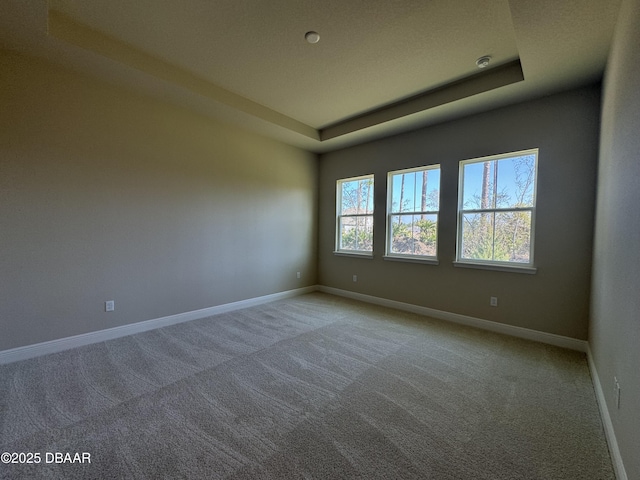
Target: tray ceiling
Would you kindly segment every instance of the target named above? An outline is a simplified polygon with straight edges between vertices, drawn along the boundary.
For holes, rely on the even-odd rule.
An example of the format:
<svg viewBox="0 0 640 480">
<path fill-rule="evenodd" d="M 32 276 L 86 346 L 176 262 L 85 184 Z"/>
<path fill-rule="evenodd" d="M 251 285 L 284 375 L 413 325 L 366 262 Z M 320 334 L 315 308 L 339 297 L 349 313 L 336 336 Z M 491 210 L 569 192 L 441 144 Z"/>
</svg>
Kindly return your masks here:
<svg viewBox="0 0 640 480">
<path fill-rule="evenodd" d="M 321 2 L 306 0 L 183 0 L 179 2 L 164 0 L 1 0 L 0 5 L 0 47 L 23 51 L 193 109 L 216 119 L 230 122 L 294 145 L 321 152 L 596 81 L 603 73 L 620 0 L 455 0 L 326 0 Z M 474 62 L 483 55 L 491 55 L 491 65 L 479 71 Z M 320 34 L 320 42 L 310 45 L 303 36 L 312 29 Z"/>
</svg>

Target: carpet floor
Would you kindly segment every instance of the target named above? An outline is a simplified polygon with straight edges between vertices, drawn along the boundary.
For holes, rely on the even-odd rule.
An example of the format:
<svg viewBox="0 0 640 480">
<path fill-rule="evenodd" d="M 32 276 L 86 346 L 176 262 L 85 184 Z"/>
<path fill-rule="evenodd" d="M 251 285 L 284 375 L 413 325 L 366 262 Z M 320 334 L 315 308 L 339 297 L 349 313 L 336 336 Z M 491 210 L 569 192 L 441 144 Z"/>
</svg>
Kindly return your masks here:
<svg viewBox="0 0 640 480">
<path fill-rule="evenodd" d="M 314 293 L 10 364 L 0 366 L 0 452 L 40 453 L 40 463 L 0 463 L 1 479 L 67 478 L 72 479 L 160 479 L 164 478 L 251 479 L 492 479 L 615 479 L 585 355 L 575 352 L 319 293 Z M 56 463 L 60 460 L 75 460 L 88 453 L 91 462 Z"/>
</svg>

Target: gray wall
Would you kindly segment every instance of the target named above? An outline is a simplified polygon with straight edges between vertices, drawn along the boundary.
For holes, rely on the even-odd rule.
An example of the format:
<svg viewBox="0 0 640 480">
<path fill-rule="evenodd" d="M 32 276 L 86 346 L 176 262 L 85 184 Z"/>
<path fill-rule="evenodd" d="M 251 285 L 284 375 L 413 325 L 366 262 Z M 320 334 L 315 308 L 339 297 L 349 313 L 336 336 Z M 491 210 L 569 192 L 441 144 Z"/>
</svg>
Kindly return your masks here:
<svg viewBox="0 0 640 480">
<path fill-rule="evenodd" d="M 210 121 L 187 111 L 110 86 L 38 60 L 2 51 L 0 60 L 0 350 L 161 317 L 316 284 L 317 195 L 317 160 L 316 155 Z M 117 303 L 114 313 L 104 313 L 104 301 L 112 298 Z"/>
<path fill-rule="evenodd" d="M 640 0 L 623 0 L 605 78 L 603 98 L 601 142 L 599 164 L 590 333 L 590 346 L 627 473 L 629 479 L 640 479 L 640 329 L 640 50 Z M 620 409 L 616 405 L 613 393 L 614 375 L 618 378 L 620 386 Z"/>
<path fill-rule="evenodd" d="M 382 140 L 322 155 L 320 159 L 319 270 L 319 284 L 389 299 L 580 339 L 587 339 L 591 259 L 600 109 L 599 86 L 594 86 L 504 108 Z M 459 160 L 538 147 L 539 163 L 537 216 L 535 238 L 535 261 L 538 271 L 536 275 L 456 268 L 452 264 L 455 257 L 458 166 Z M 384 261 L 386 173 L 390 170 L 433 164 L 441 163 L 441 204 L 439 234 L 439 266 Z M 373 173 L 375 178 L 374 260 L 334 255 L 335 223 L 335 184 L 337 179 Z M 489 306 L 489 296 L 498 296 L 498 308 Z M 352 281 L 352 274 L 358 274 L 357 284 Z"/>
</svg>

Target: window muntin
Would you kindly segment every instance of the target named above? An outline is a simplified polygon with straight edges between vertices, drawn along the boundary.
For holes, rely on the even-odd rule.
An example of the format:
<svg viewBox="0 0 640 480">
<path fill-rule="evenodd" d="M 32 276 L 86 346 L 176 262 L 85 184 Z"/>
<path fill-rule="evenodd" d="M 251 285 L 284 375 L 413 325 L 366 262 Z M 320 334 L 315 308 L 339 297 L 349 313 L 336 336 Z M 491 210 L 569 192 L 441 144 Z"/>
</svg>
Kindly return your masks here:
<svg viewBox="0 0 640 480">
<path fill-rule="evenodd" d="M 538 149 L 523 151 L 469 160 L 460 162 L 460 180 L 459 193 L 457 262 L 468 263 L 525 266 L 533 266 L 533 241 L 534 235 Z"/>
<path fill-rule="evenodd" d="M 374 175 L 368 175 L 337 180 L 337 208 L 336 231 L 336 251 L 349 253 L 372 254 L 373 250 L 373 224 L 374 202 Z"/>
<path fill-rule="evenodd" d="M 439 206 L 440 178 L 440 165 L 431 165 L 409 169 L 388 172 L 386 255 L 390 257 L 408 258 L 437 260 L 437 241 Z"/>
</svg>

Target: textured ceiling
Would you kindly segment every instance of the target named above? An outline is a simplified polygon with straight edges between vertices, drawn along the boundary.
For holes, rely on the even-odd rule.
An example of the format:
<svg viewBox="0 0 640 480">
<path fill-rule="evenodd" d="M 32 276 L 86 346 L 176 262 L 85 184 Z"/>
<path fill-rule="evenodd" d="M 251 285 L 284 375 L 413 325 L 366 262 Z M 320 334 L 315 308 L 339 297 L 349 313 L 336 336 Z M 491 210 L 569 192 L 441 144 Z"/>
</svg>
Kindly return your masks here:
<svg viewBox="0 0 640 480">
<path fill-rule="evenodd" d="M 188 107 L 199 112 L 314 151 L 324 151 L 595 81 L 602 75 L 620 0 L 322 0 L 180 0 L 0 0 L 0 47 L 27 52 Z M 480 72 L 474 62 L 482 55 L 492 55 L 491 66 Z M 320 33 L 321 41 L 311 46 L 303 38 L 309 29 Z"/>
</svg>

